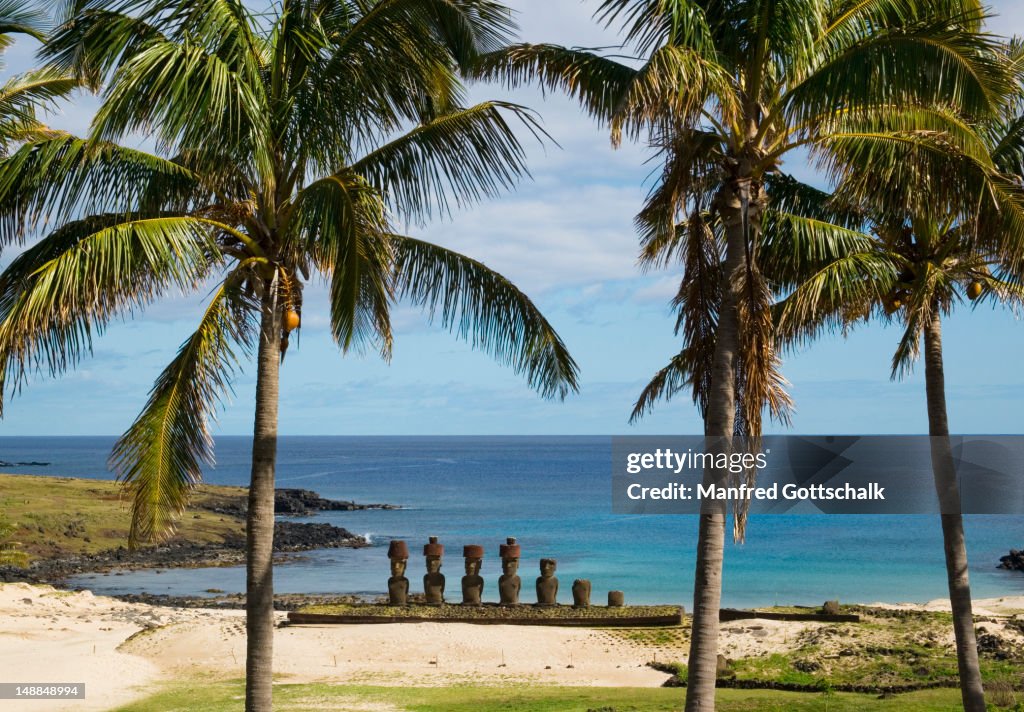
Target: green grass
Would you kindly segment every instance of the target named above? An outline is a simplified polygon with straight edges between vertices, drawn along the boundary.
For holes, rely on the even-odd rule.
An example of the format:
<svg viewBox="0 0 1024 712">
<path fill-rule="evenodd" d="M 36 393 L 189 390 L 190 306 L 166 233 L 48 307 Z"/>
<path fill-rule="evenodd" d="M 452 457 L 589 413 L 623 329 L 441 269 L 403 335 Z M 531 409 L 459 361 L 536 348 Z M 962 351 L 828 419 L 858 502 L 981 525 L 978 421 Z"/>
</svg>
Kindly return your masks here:
<svg viewBox="0 0 1024 712">
<path fill-rule="evenodd" d="M 121 498 L 119 485 L 108 481 L 42 476 L 1 474 L 0 479 L 0 511 L 15 530 L 7 538 L 19 542 L 19 549 L 34 559 L 98 553 L 126 545 L 130 522 L 128 508 Z M 229 536 L 244 536 L 244 521 L 240 518 L 209 511 L 214 506 L 245 502 L 246 490 L 238 487 L 221 487 L 204 485 L 197 490 L 192 507 L 183 515 L 176 538 L 198 543 L 221 543 Z"/>
<path fill-rule="evenodd" d="M 275 685 L 275 711 L 292 712 L 327 709 L 357 712 L 362 709 L 384 712 L 538 712 L 667 712 L 681 709 L 684 691 L 678 688 L 500 687 L 430 687 L 426 688 L 349 686 L 318 684 L 299 685 Z M 960 709 L 957 690 L 928 690 L 879 700 L 875 695 L 838 694 L 830 695 L 737 690 L 719 690 L 717 708 L 718 712 L 953 712 Z M 240 681 L 175 686 L 141 701 L 118 708 L 117 712 L 188 712 L 199 709 L 209 712 L 232 712 L 241 709 L 244 687 Z"/>
<path fill-rule="evenodd" d="M 636 645 L 654 648 L 661 648 L 684 645 L 688 639 L 689 633 L 689 628 L 685 626 L 671 626 L 669 627 L 641 628 L 609 628 L 604 632 L 611 638 Z"/>
</svg>

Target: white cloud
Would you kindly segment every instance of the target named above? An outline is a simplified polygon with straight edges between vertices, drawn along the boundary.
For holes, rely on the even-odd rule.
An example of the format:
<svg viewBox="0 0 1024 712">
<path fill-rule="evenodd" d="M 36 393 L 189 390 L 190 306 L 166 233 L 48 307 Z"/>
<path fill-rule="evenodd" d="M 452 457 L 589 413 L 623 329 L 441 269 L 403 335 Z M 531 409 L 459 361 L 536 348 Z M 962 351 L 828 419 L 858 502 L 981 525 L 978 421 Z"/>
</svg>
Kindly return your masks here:
<svg viewBox="0 0 1024 712">
<path fill-rule="evenodd" d="M 681 275 L 677 273 L 663 276 L 653 280 L 638 288 L 632 295 L 632 299 L 637 302 L 643 302 L 669 303 L 676 295 L 679 288 Z"/>
</svg>

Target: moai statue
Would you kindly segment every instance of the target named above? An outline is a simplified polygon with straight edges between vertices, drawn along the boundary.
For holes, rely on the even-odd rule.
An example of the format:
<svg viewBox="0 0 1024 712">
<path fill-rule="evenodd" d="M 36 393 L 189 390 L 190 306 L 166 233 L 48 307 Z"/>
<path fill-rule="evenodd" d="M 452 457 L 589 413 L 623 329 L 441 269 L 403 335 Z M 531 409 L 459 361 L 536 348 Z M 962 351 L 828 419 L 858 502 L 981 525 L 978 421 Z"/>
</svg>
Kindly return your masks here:
<svg viewBox="0 0 1024 712">
<path fill-rule="evenodd" d="M 424 545 L 423 553 L 426 558 L 426 573 L 423 578 L 424 584 L 425 601 L 427 605 L 442 605 L 444 601 L 445 579 L 444 575 L 440 573 L 444 551 L 444 546 L 438 542 L 438 537 L 430 536 L 428 544 Z"/>
<path fill-rule="evenodd" d="M 503 574 L 499 579 L 498 584 L 499 588 L 500 604 L 508 606 L 514 606 L 519 604 L 519 595 L 521 587 L 521 580 L 517 574 L 521 550 L 514 537 L 508 537 L 505 544 L 500 545 L 499 554 L 502 561 Z"/>
<path fill-rule="evenodd" d="M 399 540 L 392 540 L 389 545 L 388 556 L 390 560 L 391 576 L 388 581 L 389 606 L 406 606 L 408 603 L 409 581 L 405 576 L 406 567 L 409 556 L 408 548 L 405 541 Z"/>
<path fill-rule="evenodd" d="M 573 602 L 573 608 L 587 608 L 590 606 L 591 584 L 590 580 L 578 579 L 574 581 L 572 588 Z"/>
<path fill-rule="evenodd" d="M 484 585 L 484 580 L 480 575 L 480 571 L 484 554 L 484 547 L 477 545 L 465 545 L 463 552 L 465 560 L 465 570 L 466 574 L 462 579 L 462 587 L 463 605 L 478 606 L 482 605 L 482 596 Z"/>
<path fill-rule="evenodd" d="M 608 607 L 624 607 L 624 593 L 621 591 L 608 591 Z"/>
<path fill-rule="evenodd" d="M 558 580 L 554 575 L 557 565 L 556 559 L 545 558 L 540 560 L 540 569 L 541 575 L 536 580 L 537 606 L 557 606 Z"/>
</svg>

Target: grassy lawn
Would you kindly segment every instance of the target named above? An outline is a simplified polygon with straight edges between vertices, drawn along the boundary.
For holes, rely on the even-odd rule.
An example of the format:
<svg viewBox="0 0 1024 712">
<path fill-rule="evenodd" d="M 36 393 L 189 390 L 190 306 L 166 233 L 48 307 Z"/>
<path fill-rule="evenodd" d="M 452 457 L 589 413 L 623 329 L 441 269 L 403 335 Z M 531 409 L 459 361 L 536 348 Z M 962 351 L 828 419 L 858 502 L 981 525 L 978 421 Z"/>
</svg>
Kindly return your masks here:
<svg viewBox="0 0 1024 712">
<path fill-rule="evenodd" d="M 98 553 L 126 545 L 130 521 L 127 506 L 121 501 L 119 485 L 109 481 L 41 476 L 0 474 L 0 512 L 16 529 L 10 537 L 32 559 Z M 220 543 L 229 535 L 244 536 L 244 521 L 239 518 L 210 511 L 216 506 L 245 501 L 246 489 L 203 485 L 198 490 L 190 508 L 182 518 L 176 538 L 197 543 Z"/>
<path fill-rule="evenodd" d="M 684 691 L 678 688 L 480 687 L 423 688 L 280 684 L 275 687 L 275 709 L 298 711 L 321 709 L 384 712 L 388 710 L 399 712 L 664 712 L 681 709 Z M 872 695 L 840 694 L 826 695 L 763 691 L 719 690 L 717 709 L 721 712 L 951 712 L 961 709 L 957 690 L 942 689 L 917 692 L 881 700 Z M 224 712 L 241 709 L 244 683 L 234 682 L 176 686 L 138 702 L 119 708 L 117 712 L 188 712 L 199 709 L 209 712 Z"/>
</svg>

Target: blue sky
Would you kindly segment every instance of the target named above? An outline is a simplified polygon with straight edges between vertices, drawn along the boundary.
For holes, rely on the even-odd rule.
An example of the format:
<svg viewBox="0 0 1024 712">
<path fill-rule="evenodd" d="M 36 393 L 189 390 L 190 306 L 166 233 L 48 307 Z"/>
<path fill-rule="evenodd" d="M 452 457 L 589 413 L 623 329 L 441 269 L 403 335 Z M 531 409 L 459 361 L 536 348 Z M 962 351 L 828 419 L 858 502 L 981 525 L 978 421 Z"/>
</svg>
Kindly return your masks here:
<svg viewBox="0 0 1024 712">
<path fill-rule="evenodd" d="M 600 434 L 701 432 L 699 416 L 686 397 L 661 406 L 636 427 L 626 424 L 631 404 L 648 377 L 679 349 L 667 303 L 679 278 L 678 268 L 644 275 L 635 266 L 636 240 L 631 221 L 642 200 L 649 171 L 643 148 L 628 145 L 613 151 L 606 136 L 569 101 L 530 90 L 510 94 L 490 85 L 473 87 L 472 99 L 509 98 L 536 109 L 560 147 L 529 144 L 532 179 L 501 200 L 489 202 L 411 233 L 469 254 L 509 277 L 530 294 L 560 332 L 582 368 L 582 392 L 562 402 L 540 400 L 521 379 L 409 309 L 397 310 L 394 357 L 388 365 L 375 356 L 342 356 L 325 329 L 326 305 L 320 287 L 309 289 L 300 346 L 290 348 L 281 376 L 280 432 L 284 434 Z M 114 324 L 95 343 L 95 355 L 60 379 L 36 378 L 8 404 L 0 435 L 116 434 L 127 428 L 144 402 L 152 382 L 197 322 L 199 300 L 177 297 L 155 306 L 134 320 Z M 792 433 L 916 433 L 926 431 L 922 369 L 900 384 L 889 381 L 889 361 L 900 334 L 872 325 L 845 339 L 833 336 L 787 357 L 784 366 L 797 406 Z M 963 309 L 945 325 L 946 371 L 951 428 L 958 432 L 1024 433 L 1024 375 L 1018 365 L 1024 345 L 1024 329 L 1012 313 Z M 613 45 L 615 38 L 590 20 L 597 0 L 514 0 L 525 41 L 591 46 Z M 215 435 L 251 433 L 255 381 L 252 367 L 235 380 L 235 395 L 214 426 Z M 97 101 L 83 95 L 50 119 L 53 125 L 83 133 Z M 1001 33 L 1024 33 L 1024 2 L 1001 0 L 992 8 L 1002 14 L 992 25 Z M 22 40 L 9 51 L 4 76 L 30 67 L 35 46 Z M 812 170 L 797 158 L 791 158 L 784 169 L 812 180 Z"/>
</svg>

